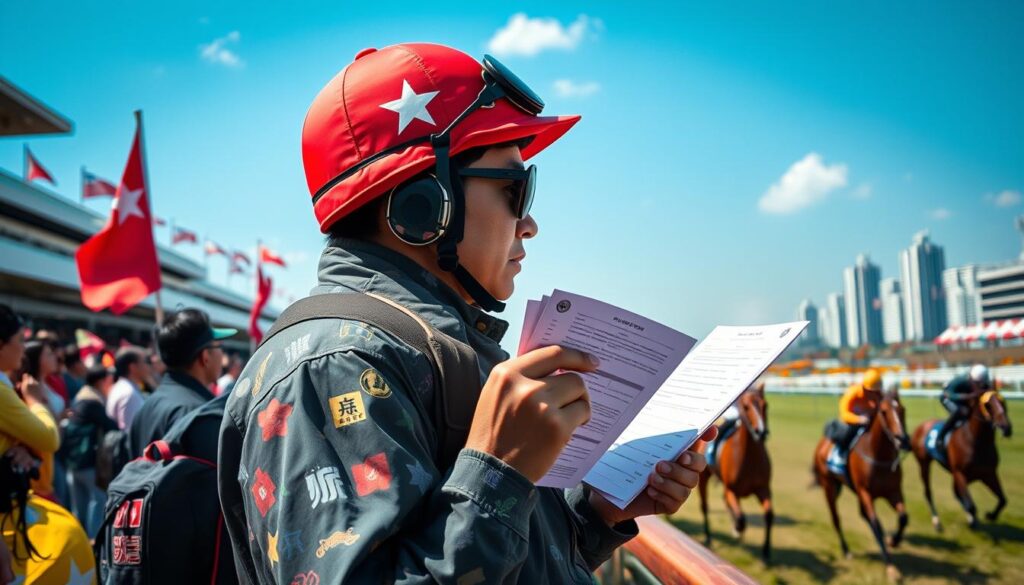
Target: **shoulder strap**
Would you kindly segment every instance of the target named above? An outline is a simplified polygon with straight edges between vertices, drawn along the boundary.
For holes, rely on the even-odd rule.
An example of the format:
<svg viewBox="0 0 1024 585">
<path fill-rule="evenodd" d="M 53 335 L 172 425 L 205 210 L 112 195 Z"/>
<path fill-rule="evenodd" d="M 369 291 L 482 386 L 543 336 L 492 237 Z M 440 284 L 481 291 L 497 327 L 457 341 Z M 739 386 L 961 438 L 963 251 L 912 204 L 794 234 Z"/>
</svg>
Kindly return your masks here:
<svg viewBox="0 0 1024 585">
<path fill-rule="evenodd" d="M 434 421 L 441 443 L 436 462 L 442 472 L 452 464 L 465 443 L 481 388 L 479 370 L 475 352 L 470 346 L 437 330 L 409 309 L 387 298 L 370 293 L 330 293 L 306 297 L 289 306 L 279 317 L 268 331 L 261 344 L 287 328 L 306 321 L 325 318 L 351 319 L 366 323 L 392 334 L 428 357 L 434 370 Z"/>
</svg>

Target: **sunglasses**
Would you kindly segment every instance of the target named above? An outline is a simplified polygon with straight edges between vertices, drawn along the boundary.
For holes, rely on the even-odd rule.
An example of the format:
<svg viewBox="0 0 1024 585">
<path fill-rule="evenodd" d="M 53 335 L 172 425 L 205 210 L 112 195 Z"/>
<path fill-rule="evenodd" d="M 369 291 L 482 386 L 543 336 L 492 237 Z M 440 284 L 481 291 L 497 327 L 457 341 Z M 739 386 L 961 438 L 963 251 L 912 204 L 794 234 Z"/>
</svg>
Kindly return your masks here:
<svg viewBox="0 0 1024 585">
<path fill-rule="evenodd" d="M 513 192 L 510 202 L 513 214 L 520 220 L 525 219 L 530 212 L 534 198 L 537 173 L 535 165 L 531 165 L 525 169 L 491 168 L 462 168 L 457 171 L 461 177 L 472 177 L 508 181 L 512 182 L 511 187 Z"/>
</svg>

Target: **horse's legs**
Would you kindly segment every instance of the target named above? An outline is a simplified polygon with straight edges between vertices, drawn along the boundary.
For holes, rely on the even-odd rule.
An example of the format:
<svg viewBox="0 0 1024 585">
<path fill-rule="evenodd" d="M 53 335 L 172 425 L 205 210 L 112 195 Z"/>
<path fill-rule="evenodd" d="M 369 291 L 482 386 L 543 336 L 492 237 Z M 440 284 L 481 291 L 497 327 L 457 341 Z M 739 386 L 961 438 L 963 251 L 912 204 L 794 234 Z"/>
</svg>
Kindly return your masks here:
<svg viewBox="0 0 1024 585">
<path fill-rule="evenodd" d="M 981 480 L 992 492 L 996 496 L 998 500 L 996 507 L 991 511 L 986 514 L 986 519 L 991 522 L 995 521 L 1001 511 L 1005 506 L 1007 501 L 998 476 L 993 468 L 990 474 L 986 474 Z"/>
<path fill-rule="evenodd" d="M 710 474 L 705 470 L 699 477 L 698 489 L 699 493 L 701 509 L 703 516 L 703 523 L 705 535 L 705 546 L 711 547 L 711 534 L 709 524 L 707 497 L 707 487 L 710 480 Z"/>
<path fill-rule="evenodd" d="M 925 497 L 930 509 L 932 517 L 932 523 L 937 532 L 942 532 L 943 528 L 941 522 L 934 504 L 930 480 L 930 472 L 932 460 L 931 457 L 926 456 L 922 458 L 920 456 L 918 459 L 921 480 L 923 484 Z"/>
<path fill-rule="evenodd" d="M 844 557 L 850 558 L 850 551 L 842 531 L 840 519 L 837 510 L 836 502 L 838 497 L 841 486 L 837 481 L 826 476 L 822 481 L 822 486 L 824 490 L 834 528 L 838 536 Z"/>
<path fill-rule="evenodd" d="M 901 543 L 904 531 L 908 523 L 908 517 L 905 504 L 900 493 L 888 500 L 898 515 L 898 524 L 896 532 L 891 537 L 889 543 L 892 548 L 898 547 Z"/>
<path fill-rule="evenodd" d="M 774 517 L 770 488 L 765 487 L 756 491 L 756 494 L 761 504 L 764 516 L 765 536 L 762 551 L 762 558 L 765 563 L 770 562 L 771 548 L 771 533 Z"/>
<path fill-rule="evenodd" d="M 968 526 L 973 529 L 977 527 L 977 510 L 968 490 L 968 483 L 966 478 L 962 472 L 958 471 L 953 471 L 954 489 L 954 493 L 967 515 Z"/>
<path fill-rule="evenodd" d="M 876 540 L 880 548 L 882 557 L 886 567 L 887 572 L 890 578 L 898 578 L 899 573 L 892 562 L 886 544 L 882 527 L 876 513 L 871 495 L 865 490 L 858 490 L 857 494 L 860 504 L 861 515 L 869 525 Z"/>
<path fill-rule="evenodd" d="M 745 518 L 741 509 L 739 501 L 735 493 L 726 486 L 724 490 L 725 501 L 733 520 L 734 537 L 741 538 L 745 529 Z"/>
</svg>

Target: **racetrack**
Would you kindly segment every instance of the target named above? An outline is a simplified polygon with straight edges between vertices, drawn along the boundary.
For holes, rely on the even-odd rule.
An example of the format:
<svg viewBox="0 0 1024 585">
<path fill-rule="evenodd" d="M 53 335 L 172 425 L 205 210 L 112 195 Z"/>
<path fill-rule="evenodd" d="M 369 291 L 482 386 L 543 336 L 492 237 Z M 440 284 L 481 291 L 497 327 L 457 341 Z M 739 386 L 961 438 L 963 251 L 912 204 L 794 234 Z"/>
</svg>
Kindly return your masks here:
<svg viewBox="0 0 1024 585">
<path fill-rule="evenodd" d="M 714 551 L 763 583 L 886 583 L 885 574 L 878 548 L 848 489 L 838 498 L 843 528 L 854 558 L 842 558 L 821 489 L 812 483 L 811 464 L 813 451 L 826 421 L 836 415 L 837 398 L 832 396 L 804 396 L 768 394 L 769 449 L 773 465 L 772 485 L 776 518 L 773 533 L 773 565 L 765 567 L 758 556 L 764 532 L 761 513 L 756 498 L 741 501 L 749 523 L 742 542 L 731 537 L 731 521 L 725 509 L 720 482 L 713 481 L 708 493 Z M 981 526 L 975 533 L 967 528 L 963 511 L 953 497 L 950 475 L 933 463 L 932 473 L 933 495 L 946 530 L 941 534 L 932 529 L 915 459 L 909 454 L 904 461 L 903 487 L 910 519 L 903 543 L 892 556 L 906 583 L 1024 583 L 1024 440 L 1018 435 L 1024 428 L 1024 414 L 1018 413 L 1020 401 L 1009 401 L 1008 408 L 1017 433 L 1009 439 L 996 438 L 1001 460 L 999 472 L 1009 503 L 995 524 L 986 523 L 982 515 L 994 506 L 995 499 L 983 484 L 973 483 L 969 489 L 979 510 Z M 946 415 L 936 399 L 903 397 L 909 433 L 923 420 Z M 697 491 L 672 520 L 681 529 L 702 542 L 703 534 Z M 875 503 L 887 533 L 895 527 L 895 513 L 881 499 Z"/>
</svg>

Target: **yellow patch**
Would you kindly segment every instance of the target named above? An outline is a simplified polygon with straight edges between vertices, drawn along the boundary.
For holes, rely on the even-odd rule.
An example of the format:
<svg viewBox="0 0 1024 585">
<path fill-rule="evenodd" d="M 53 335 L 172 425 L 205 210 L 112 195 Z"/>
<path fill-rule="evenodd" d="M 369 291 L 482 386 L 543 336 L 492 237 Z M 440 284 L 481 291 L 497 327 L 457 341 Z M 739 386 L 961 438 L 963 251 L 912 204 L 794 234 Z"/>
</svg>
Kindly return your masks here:
<svg viewBox="0 0 1024 585">
<path fill-rule="evenodd" d="M 268 530 L 267 535 L 268 546 L 267 555 L 271 568 L 275 563 L 279 563 L 279 557 L 277 548 L 278 538 L 278 534 L 271 534 Z"/>
<path fill-rule="evenodd" d="M 351 527 L 345 532 L 335 531 L 326 539 L 321 539 L 315 554 L 317 558 L 323 558 L 328 550 L 330 550 L 340 545 L 352 546 L 361 536 L 354 533 Z"/>
<path fill-rule="evenodd" d="M 267 366 L 273 354 L 271 351 L 264 359 L 260 365 L 254 381 L 253 383 L 251 392 L 253 397 L 255 397 L 259 394 L 265 375 Z"/>
<path fill-rule="evenodd" d="M 361 394 L 357 391 L 336 396 L 332 396 L 329 400 L 330 409 L 335 427 L 339 428 L 365 420 L 366 414 Z"/>
<path fill-rule="evenodd" d="M 387 384 L 382 375 L 372 369 L 367 369 L 362 374 L 360 378 L 360 384 L 363 390 L 368 394 L 377 398 L 388 398 L 392 393 L 390 388 Z"/>
</svg>

